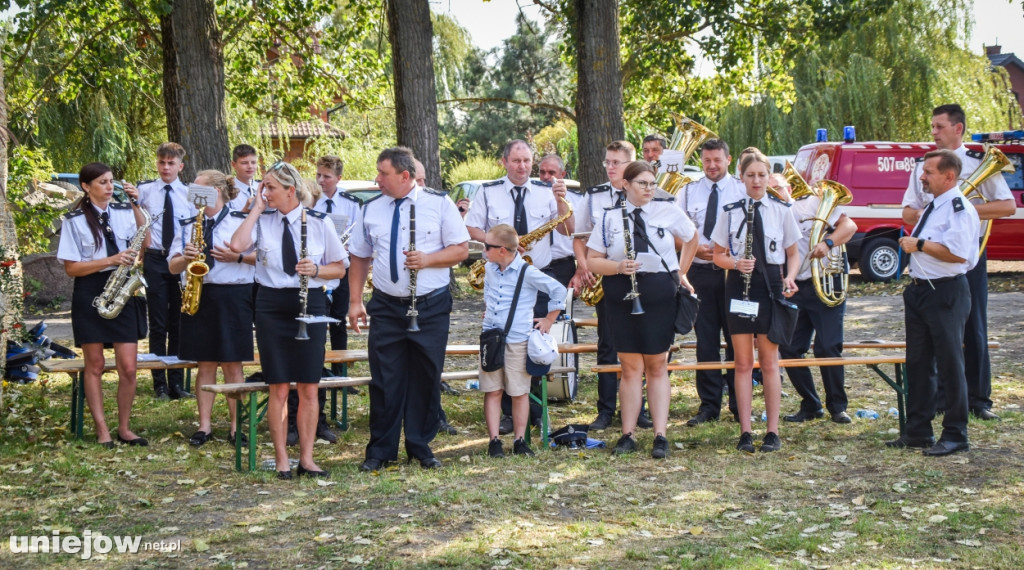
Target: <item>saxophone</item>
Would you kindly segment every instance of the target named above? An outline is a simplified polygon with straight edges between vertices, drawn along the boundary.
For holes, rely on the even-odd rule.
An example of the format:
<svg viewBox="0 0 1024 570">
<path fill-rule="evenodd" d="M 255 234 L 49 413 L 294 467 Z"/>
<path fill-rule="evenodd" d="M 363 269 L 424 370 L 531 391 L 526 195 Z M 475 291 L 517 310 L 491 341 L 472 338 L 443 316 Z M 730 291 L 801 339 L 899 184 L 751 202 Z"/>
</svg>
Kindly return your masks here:
<svg viewBox="0 0 1024 570">
<path fill-rule="evenodd" d="M 137 252 L 135 263 L 131 265 L 119 265 L 111 274 L 101 294 L 94 299 L 93 304 L 102 318 L 113 319 L 120 314 L 128 300 L 142 288 L 144 295 L 145 280 L 141 272 L 141 250 L 147 231 L 154 221 L 145 208 L 140 207 L 132 201 L 146 220 L 133 237 L 128 248 Z"/>
<path fill-rule="evenodd" d="M 206 256 L 202 253 L 206 246 L 204 238 L 204 230 L 202 222 L 204 215 L 204 209 L 200 207 L 193 226 L 192 244 L 201 251 L 196 258 L 186 266 L 186 272 L 187 282 L 183 290 L 182 297 L 181 312 L 190 315 L 195 315 L 199 308 L 204 276 L 210 272 L 209 266 L 204 262 Z"/>
<path fill-rule="evenodd" d="M 571 205 L 564 196 L 559 199 L 566 204 L 567 208 L 565 213 L 540 226 L 534 230 L 520 237 L 519 246 L 527 250 L 531 249 L 532 245 L 548 234 L 573 215 L 573 209 Z M 473 264 L 470 268 L 468 278 L 469 285 L 474 289 L 478 291 L 482 291 L 484 287 L 485 265 L 486 259 L 482 257 Z M 522 257 L 526 262 L 532 264 L 532 260 L 527 254 Z"/>
</svg>

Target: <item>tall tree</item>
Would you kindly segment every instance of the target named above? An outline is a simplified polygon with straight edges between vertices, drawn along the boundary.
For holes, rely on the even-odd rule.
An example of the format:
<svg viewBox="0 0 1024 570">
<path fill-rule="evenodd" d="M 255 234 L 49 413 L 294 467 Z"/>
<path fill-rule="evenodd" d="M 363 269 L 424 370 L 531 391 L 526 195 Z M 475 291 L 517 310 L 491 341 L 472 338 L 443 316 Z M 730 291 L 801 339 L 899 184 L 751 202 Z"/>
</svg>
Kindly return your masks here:
<svg viewBox="0 0 1024 570">
<path fill-rule="evenodd" d="M 0 347 L 6 347 L 13 326 L 22 319 L 22 293 L 21 266 L 17 244 L 17 236 L 13 216 L 8 206 L 7 197 L 8 155 L 11 140 L 7 128 L 8 118 L 4 80 L 4 65 L 0 60 Z M 3 409 L 3 384 L 0 380 L 0 413 Z M 0 361 L 0 378 L 3 377 L 5 361 Z"/>
<path fill-rule="evenodd" d="M 193 180 L 198 169 L 213 168 L 228 172 L 230 157 L 224 102 L 225 94 L 225 76 L 222 39 L 217 23 L 214 1 L 210 0 L 175 0 L 169 12 L 160 16 L 160 23 L 163 48 L 163 91 L 167 121 L 168 139 L 182 145 L 188 154 L 183 175 L 184 180 Z"/>
<path fill-rule="evenodd" d="M 577 73 L 576 110 L 579 138 L 580 181 L 586 186 L 595 185 L 607 179 L 602 164 L 607 143 L 624 137 L 623 106 L 619 52 L 619 23 L 617 3 L 603 0 L 574 0 L 572 10 L 576 27 L 576 69 Z"/>
<path fill-rule="evenodd" d="M 427 184 L 433 187 L 441 187 L 440 158 L 438 139 L 436 86 L 433 65 L 432 24 L 428 0 L 387 0 L 387 12 L 394 78 L 397 140 L 399 144 L 409 147 L 425 166 Z"/>
</svg>

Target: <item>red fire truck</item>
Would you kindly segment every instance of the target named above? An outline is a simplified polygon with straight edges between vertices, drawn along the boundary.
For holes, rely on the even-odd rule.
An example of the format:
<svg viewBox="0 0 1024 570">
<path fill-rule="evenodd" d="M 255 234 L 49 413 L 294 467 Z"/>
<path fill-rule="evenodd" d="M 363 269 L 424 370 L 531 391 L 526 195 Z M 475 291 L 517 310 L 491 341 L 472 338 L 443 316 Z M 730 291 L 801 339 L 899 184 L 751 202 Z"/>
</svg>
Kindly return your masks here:
<svg viewBox="0 0 1024 570">
<path fill-rule="evenodd" d="M 902 200 L 917 159 L 936 147 L 934 143 L 854 142 L 820 142 L 804 146 L 797 153 L 794 166 L 810 185 L 825 179 L 837 181 L 848 187 L 853 194 L 853 202 L 845 207 L 846 214 L 856 222 L 859 229 L 847 247 L 851 263 L 856 262 L 865 278 L 874 281 L 894 280 L 906 266 L 905 257 L 901 256 L 897 241 L 902 232 L 911 231 L 902 224 Z M 1017 210 L 1014 216 L 994 221 L 987 249 L 989 260 L 1024 260 L 1024 142 L 1024 130 L 976 134 L 966 146 L 971 150 L 984 151 L 984 144 L 992 144 L 1004 153 L 1016 170 L 1002 173 L 1013 195 Z M 970 176 L 966 171 L 961 177 Z"/>
</svg>

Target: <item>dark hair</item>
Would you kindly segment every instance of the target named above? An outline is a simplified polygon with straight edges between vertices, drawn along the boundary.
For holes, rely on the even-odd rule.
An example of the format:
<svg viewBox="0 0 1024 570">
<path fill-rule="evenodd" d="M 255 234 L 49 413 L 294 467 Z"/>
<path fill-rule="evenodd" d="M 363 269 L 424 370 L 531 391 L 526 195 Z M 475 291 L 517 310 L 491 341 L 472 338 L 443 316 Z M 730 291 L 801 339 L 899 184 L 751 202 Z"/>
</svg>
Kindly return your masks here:
<svg viewBox="0 0 1024 570">
<path fill-rule="evenodd" d="M 628 182 L 632 182 L 636 177 L 645 172 L 653 174 L 656 174 L 654 168 L 648 163 L 644 161 L 632 161 L 624 168 L 623 179 Z"/>
<path fill-rule="evenodd" d="M 726 156 L 730 156 L 728 144 L 723 139 L 714 138 L 705 142 L 701 147 L 701 157 L 705 151 L 719 150 L 723 150 Z"/>
<path fill-rule="evenodd" d="M 939 149 L 928 152 L 924 155 L 924 159 L 939 158 L 937 166 L 938 171 L 944 174 L 953 171 L 956 177 L 959 177 L 962 169 L 962 161 L 956 153 L 947 149 Z"/>
<path fill-rule="evenodd" d="M 651 134 L 644 137 L 643 144 L 650 142 L 658 142 L 663 149 L 665 149 L 669 146 L 665 137 L 659 134 Z"/>
<path fill-rule="evenodd" d="M 953 125 L 959 124 L 963 125 L 966 131 L 966 117 L 963 108 L 958 104 L 946 104 L 935 107 L 932 112 L 932 117 L 944 114 L 948 115 L 950 120 Z"/>
<path fill-rule="evenodd" d="M 380 153 L 377 159 L 378 163 L 388 160 L 397 173 L 408 172 L 412 178 L 415 178 L 415 158 L 411 149 L 403 146 L 399 146 L 386 149 Z"/>
<path fill-rule="evenodd" d="M 75 206 L 82 209 L 89 228 L 95 238 L 96 250 L 100 248 L 100 238 L 102 234 L 95 208 L 90 207 L 91 201 L 87 191 L 82 198 Z M 85 184 L 89 184 L 98 178 L 108 173 L 112 172 L 110 167 L 103 163 L 97 162 L 89 163 L 82 167 L 79 173 L 79 182 L 83 189 Z"/>
<path fill-rule="evenodd" d="M 184 148 L 180 144 L 173 142 L 165 142 L 160 145 L 157 150 L 157 156 L 160 158 L 177 158 L 181 160 L 184 160 L 186 153 Z"/>
<path fill-rule="evenodd" d="M 618 140 L 608 144 L 605 151 L 622 152 L 627 153 L 630 161 L 634 161 L 636 158 L 636 149 L 630 142 L 623 140 Z"/>
<path fill-rule="evenodd" d="M 257 155 L 257 151 L 253 146 L 246 144 L 242 144 L 235 146 L 232 152 L 232 162 L 236 161 L 241 158 L 251 156 Z"/>
<path fill-rule="evenodd" d="M 524 146 L 527 150 L 531 151 L 531 159 L 532 157 L 532 150 L 528 143 L 523 140 L 519 139 L 514 139 L 507 142 L 504 147 L 502 153 L 502 159 L 507 160 L 510 155 L 512 150 L 516 147 L 520 145 Z"/>
</svg>

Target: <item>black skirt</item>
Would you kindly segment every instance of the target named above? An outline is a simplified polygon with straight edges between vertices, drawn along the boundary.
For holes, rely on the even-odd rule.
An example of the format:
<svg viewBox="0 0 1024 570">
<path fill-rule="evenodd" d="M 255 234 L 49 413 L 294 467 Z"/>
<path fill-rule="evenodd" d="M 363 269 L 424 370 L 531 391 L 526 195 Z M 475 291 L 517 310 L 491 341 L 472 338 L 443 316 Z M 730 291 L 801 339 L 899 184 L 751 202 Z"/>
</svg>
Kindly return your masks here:
<svg viewBox="0 0 1024 570">
<path fill-rule="evenodd" d="M 253 309 L 252 284 L 222 285 L 204 283 L 198 310 L 195 315 L 181 314 L 178 356 L 182 359 L 204 362 L 239 362 L 252 360 L 254 355 L 253 342 Z"/>
<path fill-rule="evenodd" d="M 308 340 L 295 340 L 300 324 L 296 319 L 301 311 L 298 288 L 286 288 L 282 289 L 260 286 L 256 295 L 255 312 L 256 335 L 264 382 L 271 384 L 292 382 L 303 383 L 319 383 L 324 363 L 327 327 L 325 323 L 307 325 Z M 307 315 L 326 315 L 326 296 L 323 290 L 310 288 L 308 292 Z"/>
<path fill-rule="evenodd" d="M 75 278 L 74 282 L 71 315 L 74 343 L 77 348 L 84 344 L 103 343 L 105 348 L 113 348 L 113 343 L 136 343 L 147 336 L 147 328 L 146 303 L 143 297 L 134 296 L 129 299 L 118 316 L 113 319 L 107 319 L 99 315 L 98 311 L 93 305 L 94 299 L 101 294 L 112 272 L 106 271 Z"/>
<path fill-rule="evenodd" d="M 668 272 L 637 273 L 637 288 L 640 293 L 639 298 L 644 314 L 632 315 L 633 301 L 623 299 L 631 289 L 631 279 L 625 275 L 612 275 L 603 277 L 604 298 L 604 318 L 609 321 L 613 344 L 618 353 L 660 354 L 667 351 L 674 340 L 674 322 L 676 311 L 676 294 L 677 284 Z"/>
<path fill-rule="evenodd" d="M 749 292 L 749 300 L 758 302 L 758 315 L 754 320 L 728 311 L 727 324 L 730 334 L 767 334 L 771 323 L 772 303 L 771 294 L 778 298 L 782 298 L 782 278 L 780 265 L 767 265 L 766 271 L 771 282 L 772 293 L 770 293 L 760 266 L 755 267 L 751 280 Z M 743 274 L 738 271 L 729 271 L 726 281 L 726 306 L 728 310 L 732 299 L 743 299 L 744 283 Z"/>
</svg>

